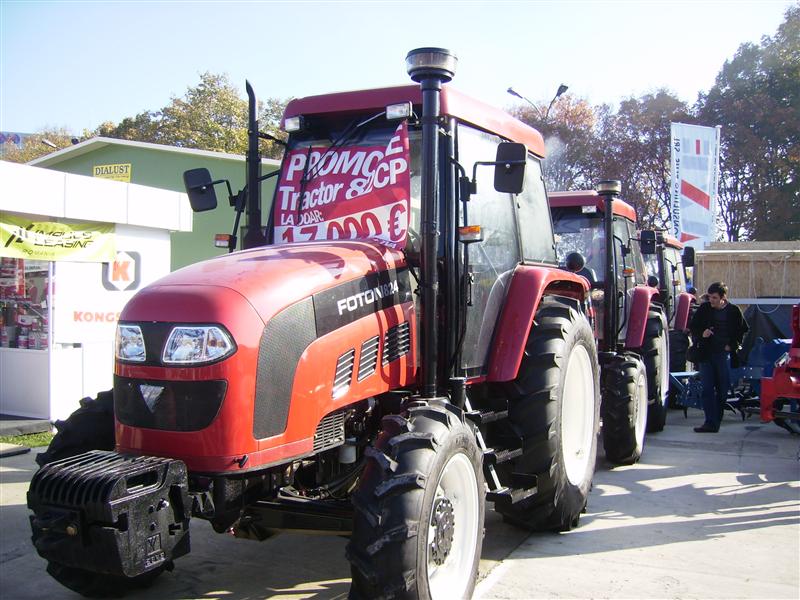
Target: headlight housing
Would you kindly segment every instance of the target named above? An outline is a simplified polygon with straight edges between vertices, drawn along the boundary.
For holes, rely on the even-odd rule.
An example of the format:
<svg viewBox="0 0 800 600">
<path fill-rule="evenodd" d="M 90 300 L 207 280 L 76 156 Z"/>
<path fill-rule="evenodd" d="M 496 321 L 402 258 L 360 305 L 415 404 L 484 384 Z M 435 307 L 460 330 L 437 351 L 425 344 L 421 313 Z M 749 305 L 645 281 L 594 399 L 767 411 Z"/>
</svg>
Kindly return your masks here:
<svg viewBox="0 0 800 600">
<path fill-rule="evenodd" d="M 144 362 L 146 358 L 145 344 L 140 326 L 121 324 L 117 326 L 115 340 L 115 355 L 117 359 L 134 362 Z"/>
<path fill-rule="evenodd" d="M 235 352 L 235 346 L 229 335 L 222 328 L 215 326 L 176 326 L 171 331 L 165 344 L 162 355 L 162 362 L 166 364 L 199 364 L 217 361 Z"/>
</svg>

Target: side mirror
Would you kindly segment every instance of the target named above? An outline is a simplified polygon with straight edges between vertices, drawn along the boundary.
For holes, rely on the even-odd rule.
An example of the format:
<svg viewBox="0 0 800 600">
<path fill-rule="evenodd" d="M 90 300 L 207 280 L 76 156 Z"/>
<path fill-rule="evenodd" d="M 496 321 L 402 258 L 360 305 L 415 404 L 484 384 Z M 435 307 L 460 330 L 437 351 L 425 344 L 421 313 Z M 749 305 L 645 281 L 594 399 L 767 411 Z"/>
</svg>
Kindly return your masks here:
<svg viewBox="0 0 800 600">
<path fill-rule="evenodd" d="M 508 142 L 503 142 L 498 145 L 497 149 L 495 171 L 494 184 L 495 190 L 499 192 L 517 194 L 521 193 L 524 188 L 525 170 L 526 166 L 527 150 L 524 144 Z"/>
<path fill-rule="evenodd" d="M 685 246 L 683 250 L 682 258 L 682 262 L 685 268 L 693 267 L 695 263 L 695 248 L 690 246 Z"/>
<path fill-rule="evenodd" d="M 185 171 L 183 175 L 184 184 L 193 211 L 200 212 L 211 210 L 217 207 L 217 200 L 210 173 L 207 168 L 199 168 Z"/>
<path fill-rule="evenodd" d="M 641 253 L 644 255 L 651 255 L 656 254 L 656 248 L 657 238 L 655 230 L 642 230 L 640 233 L 640 241 Z"/>
</svg>

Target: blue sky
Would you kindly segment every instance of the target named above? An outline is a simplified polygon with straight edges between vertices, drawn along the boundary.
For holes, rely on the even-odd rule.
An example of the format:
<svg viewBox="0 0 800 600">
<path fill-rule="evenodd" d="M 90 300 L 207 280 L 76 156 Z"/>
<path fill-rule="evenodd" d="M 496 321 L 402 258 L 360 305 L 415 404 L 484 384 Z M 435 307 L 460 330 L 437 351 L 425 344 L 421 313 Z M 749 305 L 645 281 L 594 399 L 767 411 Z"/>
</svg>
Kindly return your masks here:
<svg viewBox="0 0 800 600">
<path fill-rule="evenodd" d="M 533 100 L 549 101 L 560 83 L 569 85 L 571 93 L 595 103 L 612 102 L 665 87 L 690 103 L 712 86 L 722 64 L 745 42 L 758 43 L 763 35 L 773 35 L 792 2 L 773 0 L 747 1 L 624 1 L 364 2 L 174 2 L 154 1 L 124 2 L 26 1 L 0 0 L 0 130 L 30 133 L 46 127 L 63 127 L 75 134 L 147 110 L 157 110 L 198 82 L 200 72 L 227 73 L 244 95 L 244 78 L 251 80 L 260 98 L 302 96 L 331 91 L 407 83 L 404 62 L 406 51 L 421 46 L 443 46 L 455 51 L 460 60 L 454 86 L 497 106 L 509 106 L 517 101 L 505 92 L 510 85 Z"/>
</svg>

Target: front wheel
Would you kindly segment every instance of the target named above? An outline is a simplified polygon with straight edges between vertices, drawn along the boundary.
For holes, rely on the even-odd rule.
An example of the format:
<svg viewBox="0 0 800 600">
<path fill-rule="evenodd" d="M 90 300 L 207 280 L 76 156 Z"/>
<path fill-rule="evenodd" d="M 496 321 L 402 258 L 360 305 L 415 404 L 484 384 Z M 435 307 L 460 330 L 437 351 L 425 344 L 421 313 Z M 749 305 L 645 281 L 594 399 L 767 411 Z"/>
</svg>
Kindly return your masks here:
<svg viewBox="0 0 800 600">
<path fill-rule="evenodd" d="M 113 450 L 115 445 L 114 428 L 113 391 L 99 392 L 96 398 L 83 398 L 80 402 L 80 407 L 65 420 L 56 422 L 57 433 L 53 438 L 47 449 L 36 457 L 36 461 L 40 467 L 56 461 L 86 453 L 92 450 Z M 94 598 L 121 597 L 128 591 L 149 587 L 154 581 L 167 567 L 163 566 L 133 578 L 129 578 L 98 573 L 48 560 L 47 572 L 63 586 L 84 596 Z M 42 533 L 34 529 L 32 539 L 35 543 Z"/>
<path fill-rule="evenodd" d="M 471 426 L 466 423 L 460 410 L 446 402 L 412 406 L 405 415 L 390 415 L 383 419 L 383 430 L 373 446 L 367 450 L 368 462 L 353 498 L 354 526 L 347 552 L 352 574 L 351 598 L 416 598 L 436 600 L 470 598 L 475 585 L 483 537 L 485 487 L 481 464 L 482 457 Z"/>
<path fill-rule="evenodd" d="M 615 464 L 632 464 L 638 461 L 643 451 L 648 406 L 647 377 L 644 365 L 637 355 L 628 353 L 615 356 L 603 366 L 602 417 L 603 422 L 602 433 L 604 448 L 607 460 Z"/>
</svg>

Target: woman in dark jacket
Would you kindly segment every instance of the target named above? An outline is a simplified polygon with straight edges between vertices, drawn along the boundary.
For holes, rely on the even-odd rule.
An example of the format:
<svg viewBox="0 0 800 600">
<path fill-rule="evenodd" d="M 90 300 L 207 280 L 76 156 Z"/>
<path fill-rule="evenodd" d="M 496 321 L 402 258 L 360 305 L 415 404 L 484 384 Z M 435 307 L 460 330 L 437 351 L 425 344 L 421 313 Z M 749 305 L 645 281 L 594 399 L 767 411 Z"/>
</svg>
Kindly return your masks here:
<svg viewBox="0 0 800 600">
<path fill-rule="evenodd" d="M 697 432 L 718 432 L 730 385 L 729 360 L 734 367 L 738 367 L 737 351 L 741 348 L 743 337 L 749 328 L 738 306 L 727 301 L 728 288 L 723 282 L 717 282 L 710 285 L 707 293 L 708 301 L 700 305 L 691 320 L 690 328 L 694 342 L 697 346 L 697 357 L 703 389 L 703 402 L 705 421 L 703 425 L 694 429 Z"/>
</svg>

